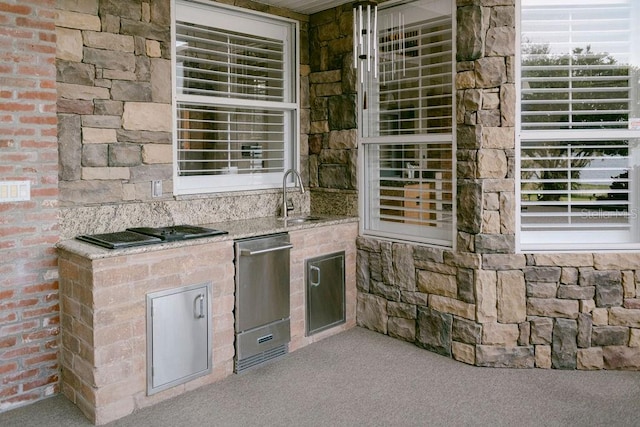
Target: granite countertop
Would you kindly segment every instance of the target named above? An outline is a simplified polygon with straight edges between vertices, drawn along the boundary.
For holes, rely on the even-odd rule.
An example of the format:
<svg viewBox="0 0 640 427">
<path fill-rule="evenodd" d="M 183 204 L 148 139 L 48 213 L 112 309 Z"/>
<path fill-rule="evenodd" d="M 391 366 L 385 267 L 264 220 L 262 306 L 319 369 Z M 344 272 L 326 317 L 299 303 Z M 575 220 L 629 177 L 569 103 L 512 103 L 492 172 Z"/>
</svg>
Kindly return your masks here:
<svg viewBox="0 0 640 427">
<path fill-rule="evenodd" d="M 317 220 L 286 225 L 283 220 L 276 217 L 268 217 L 229 221 L 205 224 L 193 224 L 208 228 L 227 231 L 227 234 L 193 239 L 115 249 L 109 249 L 74 239 L 61 241 L 55 246 L 60 250 L 64 250 L 89 259 L 96 259 L 141 253 L 147 253 L 169 248 L 200 245 L 215 242 L 240 239 L 291 231 L 322 227 L 335 224 L 358 222 L 358 217 L 342 216 L 321 216 L 313 215 Z M 294 214 L 291 218 L 297 218 Z"/>
</svg>

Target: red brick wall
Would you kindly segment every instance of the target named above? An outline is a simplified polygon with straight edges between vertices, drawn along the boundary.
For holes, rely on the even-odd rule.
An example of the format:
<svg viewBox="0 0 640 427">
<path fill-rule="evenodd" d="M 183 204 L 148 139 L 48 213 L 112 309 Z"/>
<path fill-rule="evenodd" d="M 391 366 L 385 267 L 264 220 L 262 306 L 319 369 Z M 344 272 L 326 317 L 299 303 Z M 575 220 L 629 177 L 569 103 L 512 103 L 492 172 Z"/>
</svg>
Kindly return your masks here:
<svg viewBox="0 0 640 427">
<path fill-rule="evenodd" d="M 58 240 L 57 209 L 58 177 L 57 122 L 56 116 L 55 21 L 55 0 L 0 0 L 0 180 L 31 180 L 31 200 L 23 202 L 0 203 L 0 413 L 58 392 L 58 352 L 59 314 L 57 261 L 54 245 Z"/>
</svg>

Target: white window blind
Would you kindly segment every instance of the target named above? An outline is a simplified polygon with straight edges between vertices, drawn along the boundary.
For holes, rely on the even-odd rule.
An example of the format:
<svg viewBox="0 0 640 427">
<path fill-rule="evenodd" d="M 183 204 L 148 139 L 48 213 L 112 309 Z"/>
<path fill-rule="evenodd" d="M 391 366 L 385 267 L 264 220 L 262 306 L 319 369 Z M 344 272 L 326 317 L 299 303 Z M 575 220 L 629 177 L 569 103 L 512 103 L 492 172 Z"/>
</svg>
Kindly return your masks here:
<svg viewBox="0 0 640 427">
<path fill-rule="evenodd" d="M 611 217 L 615 221 L 607 221 L 607 228 L 629 228 L 628 221 L 630 215 L 629 202 L 630 162 L 628 141 L 523 141 L 521 145 L 521 166 L 522 230 L 581 228 L 602 228 L 604 221 L 595 221 L 600 217 Z"/>
<path fill-rule="evenodd" d="M 450 15 L 417 21 L 415 16 L 407 16 L 392 9 L 380 12 L 379 23 L 379 77 L 377 81 L 372 81 L 367 91 L 367 99 L 363 99 L 363 113 L 366 117 L 364 135 L 370 137 L 389 135 L 401 135 L 435 133 L 452 133 L 452 32 Z"/>
<path fill-rule="evenodd" d="M 427 133 L 451 133 L 452 119 L 452 60 L 452 37 L 450 17 L 440 17 L 432 20 L 407 24 L 401 34 L 397 36 L 398 27 L 389 27 L 390 23 L 385 24 L 390 15 L 380 14 L 384 29 L 380 37 L 380 69 L 379 104 L 370 109 L 379 119 L 374 128 L 381 135 L 416 134 Z"/>
<path fill-rule="evenodd" d="M 178 166 L 182 175 L 189 175 L 270 172 L 284 171 L 284 152 L 285 116 L 283 112 L 257 109 L 228 108 L 204 105 L 178 103 Z"/>
<path fill-rule="evenodd" d="M 239 10 L 193 3 L 177 2 L 177 13 L 175 25 L 175 55 L 176 127 L 175 142 L 177 191 L 184 194 L 203 192 L 266 188 L 281 186 L 283 172 L 294 164 L 298 109 L 295 88 L 295 27 L 292 23 L 263 17 Z"/>
<path fill-rule="evenodd" d="M 521 72 L 522 94 L 522 129 L 628 128 L 634 84 L 632 80 L 633 71 L 631 66 L 633 27 L 638 25 L 633 20 L 631 1 L 609 2 L 583 2 L 579 4 L 542 4 L 532 1 L 524 1 L 522 16 L 522 51 Z"/>
<path fill-rule="evenodd" d="M 523 249 L 569 249 L 618 248 L 638 243 L 638 128 L 639 109 L 638 94 L 638 32 L 637 28 L 638 6 L 633 0 L 570 0 L 561 3 L 545 0 L 522 0 L 521 15 L 521 43 L 520 224 L 520 242 Z"/>
<path fill-rule="evenodd" d="M 176 55 L 178 80 L 177 85 L 178 93 L 214 97 L 224 97 L 276 101 L 284 101 L 285 74 L 284 53 L 284 41 L 270 39 L 183 22 L 176 22 Z"/>
<path fill-rule="evenodd" d="M 360 97 L 362 139 L 365 161 L 364 175 L 365 189 L 364 229 L 366 234 L 451 247 L 453 240 L 454 209 L 453 136 L 453 60 L 452 3 L 448 0 L 431 1 L 419 0 L 379 10 L 378 31 L 379 61 L 378 78 L 372 78 L 373 72 L 365 80 Z"/>
<path fill-rule="evenodd" d="M 431 242 L 444 245 L 450 243 L 453 215 L 451 141 L 439 142 L 432 142 L 387 144 L 369 144 L 367 147 L 369 163 L 367 169 L 375 178 L 371 179 L 370 194 L 376 195 L 370 198 L 371 219 L 378 227 L 380 231 L 419 238 L 429 238 Z"/>
</svg>

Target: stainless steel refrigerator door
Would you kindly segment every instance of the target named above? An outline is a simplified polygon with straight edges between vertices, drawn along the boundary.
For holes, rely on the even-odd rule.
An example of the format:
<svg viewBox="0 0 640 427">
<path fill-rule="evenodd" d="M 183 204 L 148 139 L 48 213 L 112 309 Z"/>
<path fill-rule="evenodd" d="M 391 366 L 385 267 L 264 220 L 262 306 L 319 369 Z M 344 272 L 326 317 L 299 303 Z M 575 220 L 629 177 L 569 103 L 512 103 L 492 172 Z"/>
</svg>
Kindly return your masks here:
<svg viewBox="0 0 640 427">
<path fill-rule="evenodd" d="M 178 289 L 150 294 L 147 296 L 148 310 L 147 328 L 148 336 L 148 367 L 148 395 L 211 372 L 211 328 L 210 285 L 197 285 Z"/>
<path fill-rule="evenodd" d="M 344 251 L 307 260 L 306 265 L 307 297 L 307 336 L 320 331 L 345 322 L 345 300 Z"/>
<path fill-rule="evenodd" d="M 290 314 L 290 250 L 292 246 L 289 242 L 288 235 L 284 234 L 236 242 L 236 332 L 242 332 L 287 318 Z"/>
</svg>

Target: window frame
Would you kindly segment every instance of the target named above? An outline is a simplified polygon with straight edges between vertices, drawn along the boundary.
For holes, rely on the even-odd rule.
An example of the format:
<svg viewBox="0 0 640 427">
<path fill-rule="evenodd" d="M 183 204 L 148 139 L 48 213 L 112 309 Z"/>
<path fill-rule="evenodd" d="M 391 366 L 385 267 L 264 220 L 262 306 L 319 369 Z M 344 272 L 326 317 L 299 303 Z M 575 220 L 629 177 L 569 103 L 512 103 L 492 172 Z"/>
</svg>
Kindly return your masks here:
<svg viewBox="0 0 640 427">
<path fill-rule="evenodd" d="M 614 231 L 607 235 L 607 230 L 584 232 L 585 227 L 567 231 L 563 228 L 560 232 L 552 227 L 547 227 L 538 231 L 523 231 L 522 174 L 523 142 L 562 142 L 578 141 L 587 143 L 597 141 L 626 141 L 628 145 L 628 153 L 625 157 L 630 158 L 628 168 L 635 164 L 640 164 L 636 160 L 640 159 L 640 149 L 636 148 L 640 140 L 639 130 L 610 127 L 604 128 L 589 128 L 582 125 L 572 129 L 523 129 L 522 116 L 522 71 L 523 0 L 518 0 L 516 10 L 516 100 L 516 188 L 516 227 L 517 233 L 516 252 L 544 252 L 589 251 L 635 250 L 640 249 L 640 227 L 638 223 L 638 210 L 640 206 L 640 180 L 637 173 L 631 173 L 629 178 L 628 207 L 629 226 L 626 230 Z M 634 51 L 633 43 L 638 41 L 640 31 L 630 38 L 631 48 L 629 54 L 632 55 Z M 640 85 L 628 87 L 631 92 L 640 90 Z M 635 7 L 634 11 L 635 15 L 640 15 L 640 7 Z M 613 234 L 620 237 L 613 239 Z M 628 102 L 633 102 L 632 96 Z"/>
<path fill-rule="evenodd" d="M 280 188 L 285 171 L 292 168 L 300 170 L 300 78 L 299 49 L 300 43 L 299 24 L 296 20 L 228 5 L 197 0 L 172 0 L 171 40 L 172 101 L 173 138 L 172 142 L 173 162 L 173 192 L 176 196 L 259 190 Z M 283 102 L 236 98 L 225 98 L 210 96 L 206 105 L 217 108 L 225 108 L 268 109 L 275 112 L 281 112 L 289 118 L 285 118 L 283 149 L 284 158 L 282 170 L 277 172 L 222 175 L 180 175 L 179 165 L 178 128 L 178 104 L 200 103 L 203 99 L 192 95 L 177 93 L 176 20 L 202 24 L 221 29 L 259 36 L 263 32 L 273 36 L 272 30 L 286 32 L 284 42 L 284 89 L 289 99 L 285 98 Z M 202 11 L 202 15 L 191 21 L 181 18 L 194 11 L 185 11 L 184 8 Z"/>
<path fill-rule="evenodd" d="M 374 237 L 392 241 L 403 242 L 455 249 L 457 232 L 456 219 L 456 125 L 456 91 L 455 87 L 456 65 L 456 21 L 455 17 L 456 9 L 455 1 L 447 0 L 450 8 L 451 42 L 451 133 L 429 132 L 417 134 L 395 135 L 379 135 L 369 136 L 369 117 L 361 111 L 364 103 L 364 90 L 373 93 L 372 84 L 379 84 L 365 78 L 364 84 L 360 84 L 360 70 L 356 70 L 358 90 L 357 104 L 358 122 L 358 139 L 360 148 L 358 159 L 360 189 L 359 193 L 360 231 L 361 235 Z M 371 189 L 374 184 L 380 188 L 381 179 L 375 176 L 369 165 L 371 154 L 368 150 L 377 145 L 432 144 L 445 143 L 450 144 L 451 155 L 450 159 L 451 165 L 451 179 L 444 182 L 450 182 L 451 187 L 448 191 L 451 195 L 451 211 L 439 211 L 451 217 L 450 227 L 429 227 L 425 225 L 412 225 L 413 220 L 407 220 L 403 223 L 388 222 L 386 227 L 376 227 L 372 218 L 372 197 L 370 193 Z M 379 9 L 388 10 L 395 6 L 412 5 L 413 1 L 390 1 L 384 3 Z M 429 235 L 417 235 L 414 231 L 418 230 L 417 226 L 424 230 L 429 229 L 433 232 Z M 378 213 L 386 208 L 378 203 Z"/>
</svg>

